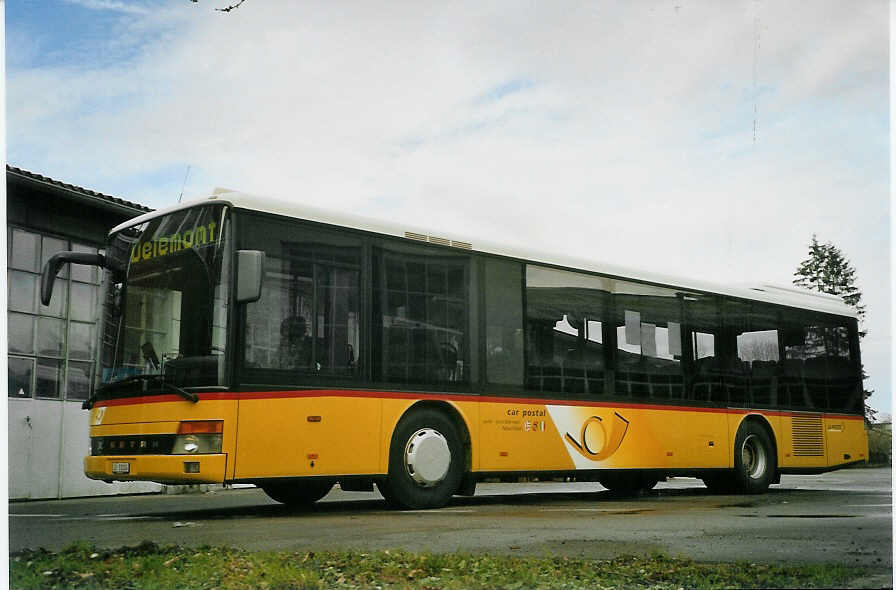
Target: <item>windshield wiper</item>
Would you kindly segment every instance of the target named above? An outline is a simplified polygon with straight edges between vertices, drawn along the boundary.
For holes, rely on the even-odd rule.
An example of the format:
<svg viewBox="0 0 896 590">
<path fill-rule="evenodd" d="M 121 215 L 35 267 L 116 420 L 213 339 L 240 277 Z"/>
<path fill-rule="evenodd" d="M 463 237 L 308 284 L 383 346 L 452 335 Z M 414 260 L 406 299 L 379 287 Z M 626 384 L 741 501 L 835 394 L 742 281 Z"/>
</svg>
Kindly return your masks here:
<svg viewBox="0 0 896 590">
<path fill-rule="evenodd" d="M 99 389 L 104 390 L 113 389 L 120 385 L 142 381 L 151 382 L 157 381 L 159 385 L 177 393 L 189 401 L 195 403 L 199 401 L 198 395 L 167 382 L 165 382 L 162 376 L 154 374 L 144 374 L 142 375 L 133 375 L 123 379 L 106 384 Z M 98 398 L 96 393 L 82 403 L 82 409 L 91 409 Z"/>
<path fill-rule="evenodd" d="M 161 385 L 168 388 L 173 391 L 179 394 L 186 399 L 191 402 L 195 403 L 199 401 L 199 396 L 196 394 L 174 385 L 163 380 L 160 380 Z"/>
</svg>

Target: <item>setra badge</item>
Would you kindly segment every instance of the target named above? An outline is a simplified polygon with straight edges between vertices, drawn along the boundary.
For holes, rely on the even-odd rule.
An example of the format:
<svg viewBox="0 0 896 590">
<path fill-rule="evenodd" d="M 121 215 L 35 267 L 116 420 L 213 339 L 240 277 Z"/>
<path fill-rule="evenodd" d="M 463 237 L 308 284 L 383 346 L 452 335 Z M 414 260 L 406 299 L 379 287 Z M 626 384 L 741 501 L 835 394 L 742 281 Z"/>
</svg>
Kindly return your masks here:
<svg viewBox="0 0 896 590">
<path fill-rule="evenodd" d="M 95 408 L 91 409 L 91 426 L 96 426 L 101 425 L 103 420 L 106 409 L 104 405 L 103 407 Z"/>
</svg>

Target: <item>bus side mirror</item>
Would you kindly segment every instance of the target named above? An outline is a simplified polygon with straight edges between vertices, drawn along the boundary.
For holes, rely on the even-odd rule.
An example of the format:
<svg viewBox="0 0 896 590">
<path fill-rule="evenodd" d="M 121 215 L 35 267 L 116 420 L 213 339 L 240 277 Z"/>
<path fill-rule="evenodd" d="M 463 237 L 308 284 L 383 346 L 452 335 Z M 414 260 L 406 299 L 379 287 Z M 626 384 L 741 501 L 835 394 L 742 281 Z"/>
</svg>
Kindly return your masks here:
<svg viewBox="0 0 896 590">
<path fill-rule="evenodd" d="M 237 303 L 247 303 L 257 301 L 261 296 L 262 285 L 264 277 L 265 253 L 257 250 L 238 250 L 237 255 Z"/>
<path fill-rule="evenodd" d="M 47 262 L 42 269 L 41 282 L 41 301 L 44 306 L 49 305 L 56 276 L 63 264 L 70 263 L 98 266 L 102 268 L 107 266 L 105 256 L 101 254 L 97 254 L 81 252 L 65 251 L 54 254 Z"/>
</svg>

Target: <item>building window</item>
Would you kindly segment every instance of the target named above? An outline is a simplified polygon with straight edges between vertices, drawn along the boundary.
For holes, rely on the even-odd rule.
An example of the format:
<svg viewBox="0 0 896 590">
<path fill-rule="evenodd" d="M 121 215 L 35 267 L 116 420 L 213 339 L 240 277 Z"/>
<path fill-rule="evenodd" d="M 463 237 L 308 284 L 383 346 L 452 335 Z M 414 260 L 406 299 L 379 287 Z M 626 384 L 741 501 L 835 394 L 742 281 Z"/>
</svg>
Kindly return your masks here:
<svg viewBox="0 0 896 590">
<path fill-rule="evenodd" d="M 40 272 L 44 263 L 55 253 L 67 250 L 94 253 L 98 250 L 88 245 L 70 242 L 64 239 L 8 227 L 8 344 L 9 348 L 8 395 L 12 398 L 42 398 L 76 400 L 86 399 L 89 394 L 96 355 L 96 331 L 99 273 L 96 267 L 78 265 L 64 266 L 57 277 L 50 306 L 44 306 L 39 303 Z"/>
</svg>

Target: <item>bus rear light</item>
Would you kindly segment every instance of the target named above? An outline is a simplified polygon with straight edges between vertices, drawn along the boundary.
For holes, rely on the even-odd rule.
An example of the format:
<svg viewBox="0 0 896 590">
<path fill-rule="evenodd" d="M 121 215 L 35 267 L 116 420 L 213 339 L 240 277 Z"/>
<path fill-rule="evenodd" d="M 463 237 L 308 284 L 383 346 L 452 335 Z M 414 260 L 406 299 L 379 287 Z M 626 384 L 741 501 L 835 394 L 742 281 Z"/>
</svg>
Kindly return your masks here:
<svg viewBox="0 0 896 590">
<path fill-rule="evenodd" d="M 180 422 L 177 434 L 181 435 L 192 434 L 221 434 L 223 431 L 223 421 L 219 420 L 213 420 L 209 421 L 184 421 Z"/>
</svg>

